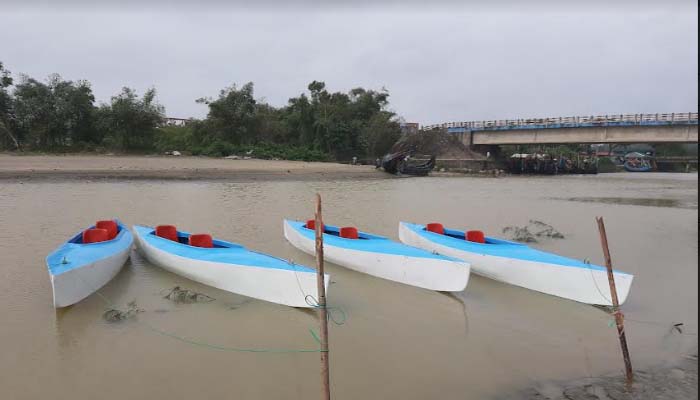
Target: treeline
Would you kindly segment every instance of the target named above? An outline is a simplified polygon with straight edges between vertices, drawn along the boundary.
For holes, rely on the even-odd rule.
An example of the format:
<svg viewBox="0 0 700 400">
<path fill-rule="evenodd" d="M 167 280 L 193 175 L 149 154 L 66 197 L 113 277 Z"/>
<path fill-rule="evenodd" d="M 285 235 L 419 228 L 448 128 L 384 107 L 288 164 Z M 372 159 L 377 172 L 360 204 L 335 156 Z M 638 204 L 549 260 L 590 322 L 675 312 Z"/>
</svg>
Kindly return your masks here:
<svg viewBox="0 0 700 400">
<path fill-rule="evenodd" d="M 164 126 L 165 108 L 157 102 L 155 89 L 150 89 L 140 96 L 130 88 L 124 88 L 106 104 L 96 104 L 90 83 L 86 81 L 67 81 L 53 74 L 44 82 L 23 75 L 17 83 L 0 62 L 0 149 L 18 151 L 74 152 L 79 151 L 160 152 L 177 150 L 197 155 L 224 156 L 229 154 L 250 153 L 255 157 L 309 160 L 344 160 L 352 157 L 373 158 L 384 154 L 400 136 L 400 129 L 395 114 L 387 110 L 389 93 L 384 90 L 376 91 L 357 88 L 347 93 L 327 91 L 323 82 L 313 81 L 308 87 L 308 92 L 290 99 L 286 106 L 277 108 L 255 98 L 253 82 L 221 90 L 217 98 L 203 98 L 195 101 L 208 105 L 208 116 L 202 120 L 193 120 L 185 126 Z"/>
</svg>

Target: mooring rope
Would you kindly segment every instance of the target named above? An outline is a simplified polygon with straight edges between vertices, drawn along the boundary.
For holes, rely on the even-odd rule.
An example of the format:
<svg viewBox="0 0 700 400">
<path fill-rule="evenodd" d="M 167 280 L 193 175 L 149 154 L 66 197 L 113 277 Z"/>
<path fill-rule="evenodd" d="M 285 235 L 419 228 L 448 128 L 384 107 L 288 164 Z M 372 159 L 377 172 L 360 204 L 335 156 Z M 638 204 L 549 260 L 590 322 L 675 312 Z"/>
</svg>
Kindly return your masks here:
<svg viewBox="0 0 700 400">
<path fill-rule="evenodd" d="M 589 271 L 594 284 L 596 288 L 599 293 L 604 299 L 612 304 L 612 299 L 607 296 L 601 289 L 598 284 L 593 271 L 590 261 L 586 259 L 582 260 L 587 267 Z"/>
<path fill-rule="evenodd" d="M 179 341 L 187 344 L 210 349 L 215 350 L 231 352 L 264 353 L 312 353 L 327 352 L 319 348 L 320 349 L 299 349 L 277 348 L 246 348 L 232 347 L 209 343 L 187 338 L 176 334 L 158 329 L 145 322 L 137 321 L 147 326 L 152 331 L 156 333 Z M 316 335 L 310 327 L 309 331 L 314 340 L 320 343 Z"/>
<path fill-rule="evenodd" d="M 292 265 L 298 287 L 298 288 L 302 294 L 307 305 L 314 308 L 318 308 L 323 307 L 316 298 L 312 294 L 308 294 L 304 291 L 298 276 L 298 271 L 296 267 L 296 263 L 292 260 L 288 260 L 288 264 Z M 327 320 L 331 321 L 336 325 L 343 325 L 347 319 L 347 315 L 345 311 L 340 307 L 331 306 L 329 307 L 326 303 L 325 307 L 327 311 Z M 339 320 L 332 314 L 335 312 L 339 313 L 341 317 Z M 325 275 L 324 278 L 325 281 Z"/>
<path fill-rule="evenodd" d="M 180 342 L 194 346 L 220 351 L 254 353 L 272 353 L 281 354 L 304 353 L 319 353 L 328 351 L 320 348 L 312 349 L 278 348 L 261 348 L 231 347 L 188 338 L 175 333 L 159 329 L 147 322 L 136 319 L 135 322 L 144 326 L 150 331 L 169 338 L 174 339 Z M 117 306 L 108 297 L 104 295 L 98 289 L 93 292 L 110 308 L 117 311 Z M 333 309 L 341 312 L 343 319 L 339 322 L 333 317 L 331 312 L 328 313 L 328 318 L 337 325 L 343 325 L 346 319 L 346 314 L 341 308 L 335 307 L 326 307 L 329 311 Z M 309 333 L 316 343 L 320 345 L 320 340 L 314 330 L 309 327 Z M 305 298 L 312 298 L 316 303 L 316 305 L 308 304 L 314 307 L 320 307 L 316 299 L 310 295 L 306 295 Z M 91 287 L 79 275 L 78 278 L 86 287 Z"/>
<path fill-rule="evenodd" d="M 673 330 L 682 335 L 695 336 L 699 335 L 696 333 L 691 333 L 683 332 L 681 328 L 685 324 L 672 321 L 673 322 L 665 321 L 654 321 L 633 319 L 629 318 L 619 310 L 613 310 L 611 314 L 614 318 L 619 313 L 625 321 L 659 326 Z M 590 261 L 584 259 L 584 263 L 588 266 L 594 284 L 597 290 L 603 298 L 612 304 L 612 300 L 602 291 L 595 278 L 593 270 Z M 608 327 L 615 327 L 616 323 L 614 319 L 608 321 Z"/>
</svg>

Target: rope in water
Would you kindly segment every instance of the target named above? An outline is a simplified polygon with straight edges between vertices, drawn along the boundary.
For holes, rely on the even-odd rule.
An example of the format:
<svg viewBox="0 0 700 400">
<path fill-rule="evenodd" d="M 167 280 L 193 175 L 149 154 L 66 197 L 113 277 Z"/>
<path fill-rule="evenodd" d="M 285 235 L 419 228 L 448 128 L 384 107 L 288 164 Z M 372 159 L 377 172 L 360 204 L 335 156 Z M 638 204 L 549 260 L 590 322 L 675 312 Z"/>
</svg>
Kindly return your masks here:
<svg viewBox="0 0 700 400">
<path fill-rule="evenodd" d="M 641 320 L 629 318 L 619 310 L 612 313 L 613 316 L 618 313 L 622 315 L 625 321 L 658 326 L 671 329 L 682 335 L 695 336 L 699 335 L 696 333 L 683 332 L 681 328 L 685 324 L 683 323 L 664 321 L 659 321 Z M 588 266 L 594 285 L 601 296 L 612 304 L 612 300 L 601 289 L 596 280 L 589 260 L 584 260 L 584 263 Z M 615 321 L 611 319 L 608 323 L 608 327 L 615 327 Z"/>
<path fill-rule="evenodd" d="M 289 349 L 281 348 L 277 349 L 273 348 L 247 348 L 231 347 L 204 342 L 191 339 L 169 332 L 158 329 L 145 322 L 138 321 L 146 326 L 152 331 L 156 333 L 179 341 L 191 345 L 215 350 L 231 352 L 266 353 L 313 353 L 326 352 L 321 349 Z M 320 345 L 320 341 L 314 331 L 310 328 L 308 329 L 312 336 Z"/>
<path fill-rule="evenodd" d="M 280 354 L 303 353 L 319 353 L 328 351 L 320 348 L 312 349 L 276 348 L 256 348 L 234 347 L 226 346 L 193 339 L 182 336 L 175 333 L 159 329 L 144 321 L 135 320 L 135 322 L 144 326 L 149 330 L 160 335 L 170 338 L 189 345 L 220 351 L 254 353 L 275 353 Z M 347 318 L 345 311 L 338 307 L 330 307 L 326 306 L 328 319 L 337 325 L 343 325 Z M 315 297 L 305 293 L 302 289 L 297 276 L 300 291 L 305 295 L 305 301 L 312 307 L 316 308 L 321 307 Z M 115 304 L 98 290 L 94 291 L 102 301 L 106 303 L 108 307 L 115 309 L 117 308 Z M 315 331 L 309 327 L 309 332 L 316 343 L 320 346 L 321 342 Z M 336 319 L 333 315 L 333 311 L 339 312 L 342 318 Z M 78 277 L 85 285 L 89 287 L 79 276 Z M 296 276 L 296 267 L 294 270 Z M 308 301 L 311 299 L 312 303 Z"/>
</svg>

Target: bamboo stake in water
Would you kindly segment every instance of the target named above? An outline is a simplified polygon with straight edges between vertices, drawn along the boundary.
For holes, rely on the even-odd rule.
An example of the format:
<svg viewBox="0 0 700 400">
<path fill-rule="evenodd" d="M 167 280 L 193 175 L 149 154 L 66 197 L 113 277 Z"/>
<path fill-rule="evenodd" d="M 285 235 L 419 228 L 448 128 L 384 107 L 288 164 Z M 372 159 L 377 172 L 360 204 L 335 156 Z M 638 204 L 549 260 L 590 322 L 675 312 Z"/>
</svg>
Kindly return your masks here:
<svg viewBox="0 0 700 400">
<path fill-rule="evenodd" d="M 610 288 L 613 307 L 620 343 L 625 364 L 626 378 L 628 387 L 632 384 L 634 378 L 624 327 L 624 317 L 619 308 L 619 302 L 616 289 L 612 265 L 612 261 L 609 249 L 604 222 L 602 217 L 597 217 L 596 220 L 598 225 L 606 266 Z"/>
<path fill-rule="evenodd" d="M 323 246 L 323 225 L 321 201 L 321 196 L 317 193 L 316 198 L 315 223 L 315 243 L 316 255 L 317 277 L 318 304 L 320 324 L 321 356 L 321 364 L 322 400 L 330 400 L 329 369 L 328 335 L 327 314 L 325 288 L 324 261 Z"/>
</svg>

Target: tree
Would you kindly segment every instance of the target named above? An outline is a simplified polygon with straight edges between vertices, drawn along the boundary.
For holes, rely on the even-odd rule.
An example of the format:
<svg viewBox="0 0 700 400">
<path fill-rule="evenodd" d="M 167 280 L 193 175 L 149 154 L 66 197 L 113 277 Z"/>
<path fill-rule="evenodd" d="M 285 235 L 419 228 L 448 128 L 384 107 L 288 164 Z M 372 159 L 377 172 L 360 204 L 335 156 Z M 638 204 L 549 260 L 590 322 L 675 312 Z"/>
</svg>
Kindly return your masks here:
<svg viewBox="0 0 700 400">
<path fill-rule="evenodd" d="M 15 89 L 14 96 L 14 110 L 18 140 L 30 147 L 44 149 L 70 146 L 80 142 L 95 142 L 94 115 L 95 110 L 94 99 L 90 85 L 87 81 L 72 82 L 63 80 L 60 76 L 55 74 L 50 76 L 45 84 L 24 75 Z"/>
<path fill-rule="evenodd" d="M 20 143 L 12 132 L 13 127 L 12 123 L 14 119 L 13 114 L 13 102 L 8 89 L 13 85 L 13 80 L 9 70 L 5 69 L 2 62 L 0 60 L 0 134 L 3 139 L 0 140 L 0 148 L 7 147 L 9 143 L 16 149 L 21 150 Z"/>
<path fill-rule="evenodd" d="M 401 136 L 400 127 L 398 123 L 392 120 L 393 114 L 383 111 L 377 113 L 372 116 L 368 124 L 364 128 L 362 132 L 362 140 L 367 149 L 366 154 L 370 157 L 379 157 L 389 152 L 392 146 L 398 141 Z"/>
<path fill-rule="evenodd" d="M 106 131 L 106 144 L 118 146 L 125 150 L 149 150 L 153 148 L 153 142 L 156 128 L 161 124 L 164 116 L 164 107 L 156 101 L 156 90 L 152 88 L 146 91 L 141 99 L 132 88 L 124 87 L 119 94 L 111 98 L 110 104 L 103 104 L 99 109 L 99 126 Z"/>
<path fill-rule="evenodd" d="M 375 148 L 386 148 L 381 144 L 380 135 L 388 135 L 386 141 L 395 141 L 401 133 L 397 124 L 388 124 L 395 114 L 384 110 L 388 104 L 389 93 L 383 89 L 379 92 L 358 88 L 352 89 L 348 94 L 339 92 L 329 93 L 324 82 L 314 81 L 307 86 L 311 96 L 310 106 L 311 122 L 311 135 L 307 134 L 304 143 L 320 150 L 333 154 L 337 158 L 349 158 L 353 156 L 376 156 L 368 153 L 368 140 L 371 140 Z M 290 107 L 297 104 L 303 104 L 302 98 L 298 99 L 290 99 Z M 373 134 L 368 133 L 368 129 L 381 128 L 377 133 Z M 377 114 L 382 116 L 371 123 Z"/>
<path fill-rule="evenodd" d="M 209 98 L 198 99 L 197 102 L 208 105 L 209 110 L 206 122 L 196 131 L 196 135 L 201 142 L 223 141 L 237 145 L 255 143 L 257 139 L 255 124 L 256 102 L 253 95 L 254 91 L 254 86 L 252 82 L 248 82 L 239 89 L 234 85 L 220 91 L 219 96 L 215 101 Z"/>
<path fill-rule="evenodd" d="M 283 122 L 287 128 L 288 132 L 288 143 L 300 145 L 302 144 L 307 145 L 314 142 L 314 119 L 313 108 L 308 98 L 304 93 L 298 97 L 289 99 L 287 107 L 282 110 L 283 116 Z"/>
</svg>

